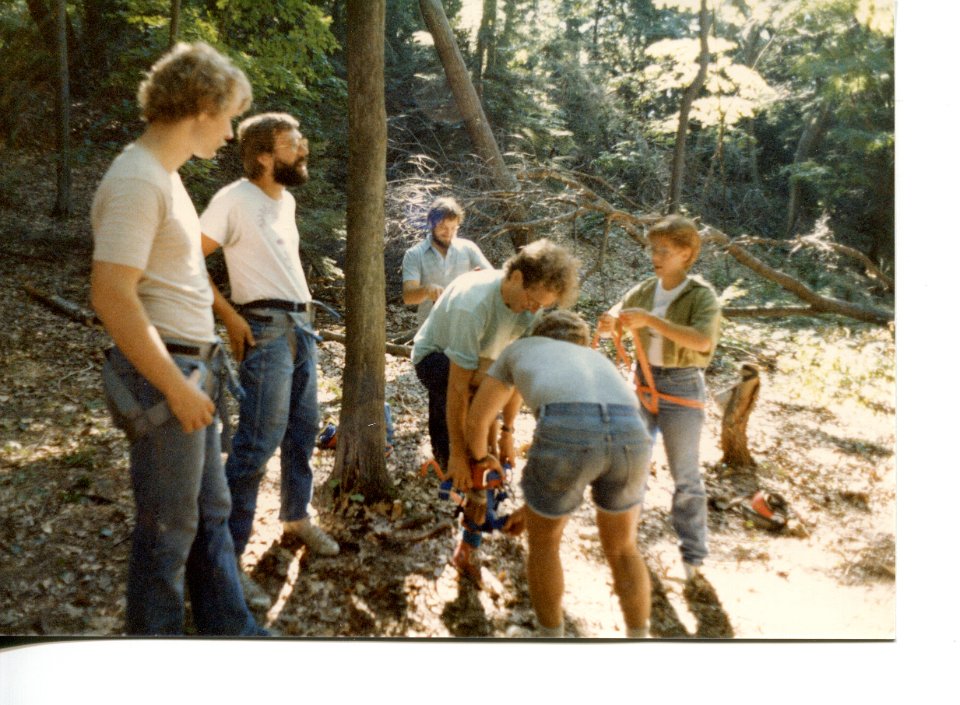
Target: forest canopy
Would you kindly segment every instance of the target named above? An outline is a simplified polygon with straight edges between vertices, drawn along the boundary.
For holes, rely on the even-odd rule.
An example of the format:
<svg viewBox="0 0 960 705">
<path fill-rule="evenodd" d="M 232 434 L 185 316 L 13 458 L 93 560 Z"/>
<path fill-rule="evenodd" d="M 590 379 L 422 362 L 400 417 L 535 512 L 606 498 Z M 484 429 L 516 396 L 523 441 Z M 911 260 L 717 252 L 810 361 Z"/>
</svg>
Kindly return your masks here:
<svg viewBox="0 0 960 705">
<path fill-rule="evenodd" d="M 448 0 L 443 3 L 498 143 L 512 169 L 535 163 L 585 174 L 610 184 L 625 207 L 651 212 L 666 210 L 681 96 L 705 62 L 707 73 L 691 104 L 680 202 L 683 209 L 730 234 L 788 238 L 826 228 L 835 241 L 854 247 L 890 272 L 893 266 L 894 199 L 893 0 L 743 0 L 724 2 L 691 0 Z M 112 151 L 140 129 L 134 87 L 146 68 L 174 39 L 207 41 L 231 55 L 250 76 L 256 97 L 252 110 L 283 109 L 302 117 L 319 168 L 306 201 L 309 230 L 319 239 L 342 237 L 346 136 L 345 2 L 341 0 L 75 0 L 8 0 L 0 6 L 0 137 L 8 147 L 49 149 L 56 144 L 57 10 L 63 4 L 69 75 L 69 162 L 84 163 L 101 150 Z M 385 41 L 388 130 L 388 182 L 401 178 L 426 160 L 471 151 L 446 94 L 429 80 L 439 68 L 415 0 L 387 1 Z M 192 163 L 185 174 L 200 203 L 222 182 L 225 165 Z"/>
</svg>

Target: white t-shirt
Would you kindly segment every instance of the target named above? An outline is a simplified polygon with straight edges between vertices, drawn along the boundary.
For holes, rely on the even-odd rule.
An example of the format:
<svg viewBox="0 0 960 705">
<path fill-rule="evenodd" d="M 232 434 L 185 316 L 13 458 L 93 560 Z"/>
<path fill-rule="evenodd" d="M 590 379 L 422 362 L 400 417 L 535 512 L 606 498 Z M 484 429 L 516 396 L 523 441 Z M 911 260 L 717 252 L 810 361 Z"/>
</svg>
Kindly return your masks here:
<svg viewBox="0 0 960 705">
<path fill-rule="evenodd" d="M 311 296 L 299 256 L 299 235 L 295 219 L 296 205 L 293 195 L 285 188 L 280 200 L 273 199 L 257 186 L 246 179 L 241 179 L 221 189 L 213 198 L 199 219 L 203 233 L 223 247 L 231 286 L 231 300 L 239 305 L 262 299 L 278 299 L 300 303 L 310 302 Z"/>
<path fill-rule="evenodd" d="M 101 181 L 94 197 L 91 212 L 94 243 L 93 260 L 132 267 L 143 271 L 143 276 L 137 285 L 137 292 L 149 318 L 162 337 L 198 343 L 215 341 L 212 307 L 213 297 L 202 251 L 200 225 L 195 208 L 177 172 L 167 172 L 150 151 L 135 143 L 127 146 L 115 159 Z"/>
<path fill-rule="evenodd" d="M 685 278 L 681 283 L 669 291 L 664 289 L 660 280 L 658 280 L 654 294 L 654 298 L 651 313 L 661 318 L 665 317 L 668 307 L 682 292 L 689 282 L 689 278 Z M 649 328 L 650 342 L 647 352 L 648 361 L 653 366 L 663 366 L 663 338 L 655 329 Z"/>
</svg>

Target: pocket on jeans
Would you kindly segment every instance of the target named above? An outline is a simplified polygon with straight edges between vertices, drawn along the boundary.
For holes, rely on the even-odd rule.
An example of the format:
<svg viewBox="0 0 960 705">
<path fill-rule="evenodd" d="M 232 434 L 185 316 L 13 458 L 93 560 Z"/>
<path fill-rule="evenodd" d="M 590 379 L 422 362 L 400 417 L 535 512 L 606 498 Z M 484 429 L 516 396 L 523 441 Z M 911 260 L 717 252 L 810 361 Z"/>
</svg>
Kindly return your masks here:
<svg viewBox="0 0 960 705">
<path fill-rule="evenodd" d="M 560 493 L 565 492 L 578 482 L 589 456 L 591 450 L 577 446 L 535 441 L 529 452 L 527 464 L 524 474 L 527 480 L 536 482 L 545 491 L 551 493 Z"/>
</svg>

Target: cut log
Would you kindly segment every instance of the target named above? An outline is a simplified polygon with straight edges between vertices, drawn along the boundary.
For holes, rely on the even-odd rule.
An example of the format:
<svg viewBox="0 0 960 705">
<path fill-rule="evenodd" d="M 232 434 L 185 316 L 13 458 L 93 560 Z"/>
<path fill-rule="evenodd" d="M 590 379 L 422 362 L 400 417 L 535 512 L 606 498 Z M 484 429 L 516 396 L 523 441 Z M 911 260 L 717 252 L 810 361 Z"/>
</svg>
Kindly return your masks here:
<svg viewBox="0 0 960 705">
<path fill-rule="evenodd" d="M 716 398 L 723 409 L 721 436 L 722 463 L 728 466 L 750 468 L 757 467 L 748 447 L 746 430 L 750 415 L 754 407 L 759 394 L 760 382 L 759 369 L 753 364 L 744 364 L 741 369 L 741 381 Z"/>
</svg>

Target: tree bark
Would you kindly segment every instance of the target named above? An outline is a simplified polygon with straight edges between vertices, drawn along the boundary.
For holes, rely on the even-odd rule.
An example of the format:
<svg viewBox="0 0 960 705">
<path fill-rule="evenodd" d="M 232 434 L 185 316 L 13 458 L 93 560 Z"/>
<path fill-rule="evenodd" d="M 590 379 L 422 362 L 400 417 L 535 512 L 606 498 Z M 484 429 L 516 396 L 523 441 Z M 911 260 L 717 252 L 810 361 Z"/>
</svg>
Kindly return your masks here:
<svg viewBox="0 0 960 705">
<path fill-rule="evenodd" d="M 482 94 L 482 81 L 490 76 L 495 66 L 496 44 L 496 30 L 497 0 L 484 0 L 481 22 L 477 35 L 476 67 L 475 80 Z"/>
<path fill-rule="evenodd" d="M 816 148 L 823 136 L 832 107 L 830 101 L 824 101 L 817 112 L 809 118 L 804 130 L 798 143 L 794 158 L 794 167 L 807 160 L 812 151 Z M 791 237 L 798 219 L 799 205 L 800 179 L 794 174 L 790 179 L 786 223 L 784 233 L 785 237 Z"/>
<path fill-rule="evenodd" d="M 385 0 L 349 0 L 347 6 L 347 61 L 349 145 L 347 191 L 347 235 L 345 264 L 346 294 L 346 352 L 343 376 L 343 394 L 335 464 L 326 488 L 334 495 L 344 497 L 359 493 L 367 503 L 394 498 L 396 491 L 386 471 L 384 411 L 385 385 L 385 356 L 384 203 L 386 183 L 386 120 L 384 79 Z"/>
<path fill-rule="evenodd" d="M 181 0 L 171 0 L 170 24 L 169 35 L 169 45 L 171 48 L 177 43 L 179 31 Z"/>
<path fill-rule="evenodd" d="M 701 50 L 699 58 L 699 69 L 693 81 L 685 90 L 682 97 L 672 167 L 668 206 L 668 213 L 675 213 L 679 212 L 684 176 L 684 166 L 687 134 L 689 123 L 689 114 L 695 99 L 705 83 L 710 60 L 709 47 L 708 41 L 711 22 L 706 0 L 701 0 L 699 19 L 700 24 L 699 33 Z"/>
<path fill-rule="evenodd" d="M 70 128 L 70 81 L 68 55 L 66 0 L 57 0 L 56 13 L 57 41 L 56 45 L 59 83 L 56 103 L 58 124 L 57 141 L 58 150 L 56 196 L 52 216 L 58 218 L 69 216 L 71 211 Z"/>
<path fill-rule="evenodd" d="M 744 364 L 741 369 L 741 381 L 721 396 L 727 401 L 723 406 L 723 414 L 721 432 L 722 463 L 731 467 L 752 468 L 756 466 L 749 449 L 746 434 L 748 421 L 759 394 L 760 380 L 758 367 L 750 364 Z"/>
<path fill-rule="evenodd" d="M 426 25 L 434 40 L 434 44 L 470 139 L 479 157 L 486 165 L 495 188 L 506 191 L 518 191 L 517 181 L 506 165 L 488 122 L 447 18 L 439 0 L 419 0 L 420 9 Z M 515 248 L 523 247 L 529 240 L 528 231 L 518 230 L 513 232 L 511 238 Z M 507 216 L 511 221 L 526 221 L 525 215 L 514 208 Z"/>
</svg>

